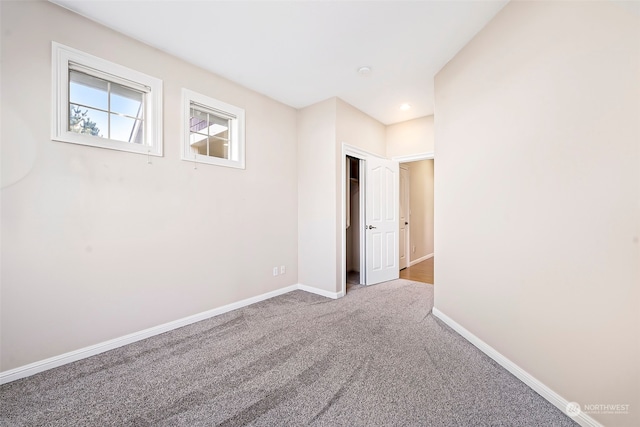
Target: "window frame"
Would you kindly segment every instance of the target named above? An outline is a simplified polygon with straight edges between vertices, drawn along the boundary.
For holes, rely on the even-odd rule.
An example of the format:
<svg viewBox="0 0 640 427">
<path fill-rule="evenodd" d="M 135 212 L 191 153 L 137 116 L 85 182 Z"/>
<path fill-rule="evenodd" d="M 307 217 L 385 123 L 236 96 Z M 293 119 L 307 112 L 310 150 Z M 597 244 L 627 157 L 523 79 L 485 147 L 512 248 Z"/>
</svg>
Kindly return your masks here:
<svg viewBox="0 0 640 427">
<path fill-rule="evenodd" d="M 52 130 L 51 139 L 57 141 L 122 151 L 163 157 L 162 118 L 162 80 L 56 42 L 52 42 Z M 69 131 L 69 71 L 79 69 L 74 67 L 84 68 L 83 73 L 136 90 L 142 87 L 147 89 L 143 94 L 144 110 L 143 120 L 144 130 L 144 144 L 138 144 L 116 140 Z"/>
<path fill-rule="evenodd" d="M 182 111 L 183 113 L 182 124 L 181 159 L 186 161 L 241 169 L 245 169 L 245 154 L 246 150 L 245 131 L 245 110 L 241 108 L 210 97 L 185 88 L 182 88 Z M 229 134 L 229 159 L 192 153 L 190 142 L 190 116 L 192 103 L 196 104 L 206 110 L 225 119 L 228 119 L 230 123 Z"/>
</svg>

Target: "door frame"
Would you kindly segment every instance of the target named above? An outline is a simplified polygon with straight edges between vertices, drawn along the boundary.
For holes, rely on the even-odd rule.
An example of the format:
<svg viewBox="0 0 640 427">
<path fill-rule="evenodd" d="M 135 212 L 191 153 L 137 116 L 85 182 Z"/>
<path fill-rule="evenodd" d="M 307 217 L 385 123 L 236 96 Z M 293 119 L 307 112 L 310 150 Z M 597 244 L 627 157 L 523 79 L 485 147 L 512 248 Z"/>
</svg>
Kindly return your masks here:
<svg viewBox="0 0 640 427">
<path fill-rule="evenodd" d="M 368 157 L 385 158 L 357 147 L 348 144 L 343 141 L 341 144 L 341 148 L 340 186 L 341 190 L 340 213 L 340 260 L 340 280 L 341 288 L 338 294 L 340 298 L 346 295 L 346 191 L 346 156 L 350 156 L 362 160 L 366 161 Z M 435 159 L 434 151 L 402 156 L 395 156 L 389 159 L 402 163 L 424 160 Z M 366 271 L 362 263 L 367 261 L 364 255 L 365 248 L 364 237 L 365 232 L 360 234 L 360 252 L 361 274 Z M 361 166 L 360 199 L 361 207 L 365 206 L 364 201 L 365 187 L 366 183 L 364 179 Z M 361 209 L 361 224 L 364 224 L 364 209 Z M 361 282 L 363 281 L 361 275 Z"/>
<path fill-rule="evenodd" d="M 432 160 L 435 158 L 433 150 L 432 152 L 426 152 L 409 155 L 399 156 L 395 156 L 390 159 L 396 161 L 399 163 L 405 163 L 423 160 Z"/>
<path fill-rule="evenodd" d="M 403 168 L 406 171 L 409 179 L 409 181 L 405 182 L 405 185 L 409 191 L 405 191 L 405 208 L 407 208 L 405 214 L 405 222 L 407 223 L 405 226 L 405 249 L 406 266 L 404 268 L 408 268 L 410 264 L 410 227 L 410 171 L 409 167 L 404 163 L 399 163 L 400 174 L 399 178 L 400 186 L 403 184 L 400 181 Z M 404 269 L 400 264 L 398 266 L 399 270 Z M 399 194 L 402 194 L 402 188 L 399 189 Z M 403 219 L 399 216 L 399 222 Z M 399 236 L 400 239 L 400 233 Z"/>
<path fill-rule="evenodd" d="M 426 152 L 409 155 L 399 156 L 395 156 L 391 159 L 399 162 L 399 164 L 407 163 L 416 161 L 427 160 L 435 160 L 435 154 L 432 150 L 431 152 Z M 411 266 L 411 262 L 409 261 L 407 266 Z M 409 251 L 409 258 L 411 253 Z M 434 232 L 435 235 L 435 229 Z"/>
<path fill-rule="evenodd" d="M 342 194 L 343 212 L 343 220 L 342 231 L 343 249 L 344 279 L 344 287 L 343 291 L 346 293 L 346 276 L 347 272 L 346 267 L 347 250 L 346 237 L 347 232 L 346 227 L 347 222 L 348 206 L 351 202 L 351 199 L 347 200 L 346 198 L 348 185 L 350 187 L 350 181 L 347 177 L 346 172 L 347 161 L 348 157 L 356 158 L 359 162 L 358 172 L 359 190 L 358 194 L 359 212 L 359 225 L 360 229 L 358 234 L 359 264 L 359 284 L 365 284 L 366 270 L 366 260 L 363 256 L 363 252 L 362 248 L 365 243 L 366 233 L 363 233 L 362 227 L 365 222 L 366 214 L 365 209 L 366 192 L 365 194 L 366 168 L 366 159 L 353 156 L 352 154 L 347 153 L 343 159 L 343 166 L 345 169 L 343 176 Z"/>
<path fill-rule="evenodd" d="M 341 238 L 340 280 L 341 288 L 339 293 L 340 297 L 346 295 L 346 211 L 346 157 L 350 156 L 366 162 L 367 158 L 377 158 L 386 159 L 383 157 L 343 142 L 341 143 L 341 174 L 340 172 L 341 201 L 340 240 Z M 365 169 L 361 163 L 359 170 L 360 170 L 360 216 L 361 220 L 359 224 L 364 225 L 366 184 Z M 363 274 L 366 274 L 365 239 L 365 233 L 360 232 L 360 279 L 361 283 L 367 283 L 363 278 Z"/>
</svg>

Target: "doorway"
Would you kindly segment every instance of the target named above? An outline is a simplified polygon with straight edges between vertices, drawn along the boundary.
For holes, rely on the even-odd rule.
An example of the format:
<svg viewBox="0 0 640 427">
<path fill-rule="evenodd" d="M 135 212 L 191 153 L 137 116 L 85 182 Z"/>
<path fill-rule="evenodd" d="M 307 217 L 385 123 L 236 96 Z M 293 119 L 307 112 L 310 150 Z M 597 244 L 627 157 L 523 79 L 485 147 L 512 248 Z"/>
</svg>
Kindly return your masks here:
<svg viewBox="0 0 640 427">
<path fill-rule="evenodd" d="M 364 276 L 365 270 L 362 260 L 361 254 L 363 246 L 363 238 L 364 200 L 361 182 L 363 181 L 361 164 L 365 161 L 351 156 L 346 156 L 345 161 L 346 174 L 345 191 L 345 204 L 346 210 L 345 214 L 346 222 L 345 240 L 346 246 L 345 254 L 346 260 L 346 292 L 354 286 L 366 284 Z"/>
<path fill-rule="evenodd" d="M 397 161 L 387 159 L 343 143 L 341 176 L 339 180 L 342 188 L 342 227 L 340 231 L 342 243 L 339 253 L 341 257 L 341 297 L 347 293 L 347 279 L 356 285 L 371 285 L 398 278 L 398 197 L 399 165 Z M 357 221 L 359 226 L 356 232 L 353 224 Z M 354 194 L 356 188 L 358 196 Z"/>
<path fill-rule="evenodd" d="M 421 156 L 415 156 L 401 160 L 399 197 L 400 211 L 400 252 L 399 257 L 400 277 L 411 280 L 434 284 L 434 169 L 435 163 L 432 152 Z M 403 247 L 406 253 L 403 258 Z M 405 229 L 403 234 L 403 224 Z"/>
<path fill-rule="evenodd" d="M 405 164 L 401 164 L 400 167 L 399 210 L 399 269 L 401 270 L 406 269 L 409 265 L 410 242 L 409 223 L 410 203 L 409 196 L 409 184 L 410 180 L 409 171 L 409 167 Z"/>
<path fill-rule="evenodd" d="M 432 257 L 420 262 L 400 271 L 400 278 L 429 284 L 434 284 L 434 258 Z"/>
</svg>

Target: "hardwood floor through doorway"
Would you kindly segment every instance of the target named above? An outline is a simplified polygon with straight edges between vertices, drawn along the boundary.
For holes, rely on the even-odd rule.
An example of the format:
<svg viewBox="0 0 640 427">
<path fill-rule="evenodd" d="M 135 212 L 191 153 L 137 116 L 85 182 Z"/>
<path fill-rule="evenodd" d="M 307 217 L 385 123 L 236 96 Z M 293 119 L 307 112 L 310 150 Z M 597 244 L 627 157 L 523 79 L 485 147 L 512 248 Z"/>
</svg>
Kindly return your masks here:
<svg viewBox="0 0 640 427">
<path fill-rule="evenodd" d="M 432 284 L 434 283 L 434 257 L 433 257 L 414 265 L 400 271 L 400 278 L 410 280 Z"/>
</svg>

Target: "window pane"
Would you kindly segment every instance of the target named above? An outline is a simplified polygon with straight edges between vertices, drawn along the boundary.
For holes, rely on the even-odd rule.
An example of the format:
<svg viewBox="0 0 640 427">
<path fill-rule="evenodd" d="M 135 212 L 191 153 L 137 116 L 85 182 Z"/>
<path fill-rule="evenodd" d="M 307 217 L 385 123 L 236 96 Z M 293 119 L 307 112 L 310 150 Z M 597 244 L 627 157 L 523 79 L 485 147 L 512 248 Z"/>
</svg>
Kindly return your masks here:
<svg viewBox="0 0 640 427">
<path fill-rule="evenodd" d="M 190 146 L 194 149 L 196 149 L 200 147 L 205 147 L 208 138 L 207 135 L 200 134 L 198 133 L 193 133 L 193 131 L 190 135 Z M 200 153 L 203 154 L 207 154 L 205 148 L 204 153 Z"/>
<path fill-rule="evenodd" d="M 227 119 L 208 112 L 199 110 L 196 108 L 191 108 L 190 127 L 191 131 L 211 135 L 215 135 L 227 130 L 229 126 L 229 120 Z"/>
<path fill-rule="evenodd" d="M 110 138 L 116 140 L 135 143 L 141 143 L 143 130 L 142 121 L 112 114 L 111 115 L 111 127 Z"/>
<path fill-rule="evenodd" d="M 199 132 L 204 128 L 206 134 L 207 120 L 207 114 L 197 110 L 191 107 L 190 112 L 190 128 L 191 132 Z"/>
<path fill-rule="evenodd" d="M 229 158 L 229 152 L 228 141 L 215 138 L 216 137 L 210 137 L 209 142 L 209 156 L 227 159 Z"/>
<path fill-rule="evenodd" d="M 136 91 L 115 83 L 111 83 L 111 112 L 114 112 L 142 119 L 143 93 Z"/>
<path fill-rule="evenodd" d="M 79 104 L 105 110 L 108 108 L 108 82 L 104 80 L 76 71 L 69 71 L 69 97 L 70 103 Z"/>
<path fill-rule="evenodd" d="M 227 159 L 229 158 L 229 119 L 221 117 L 209 112 L 200 110 L 196 108 L 192 105 L 190 119 L 190 144 L 193 150 L 199 154 L 209 156 Z"/>
<path fill-rule="evenodd" d="M 96 110 L 75 105 L 70 105 L 69 122 L 69 131 L 79 133 L 103 137 L 108 137 L 108 120 L 106 112 Z"/>
</svg>

